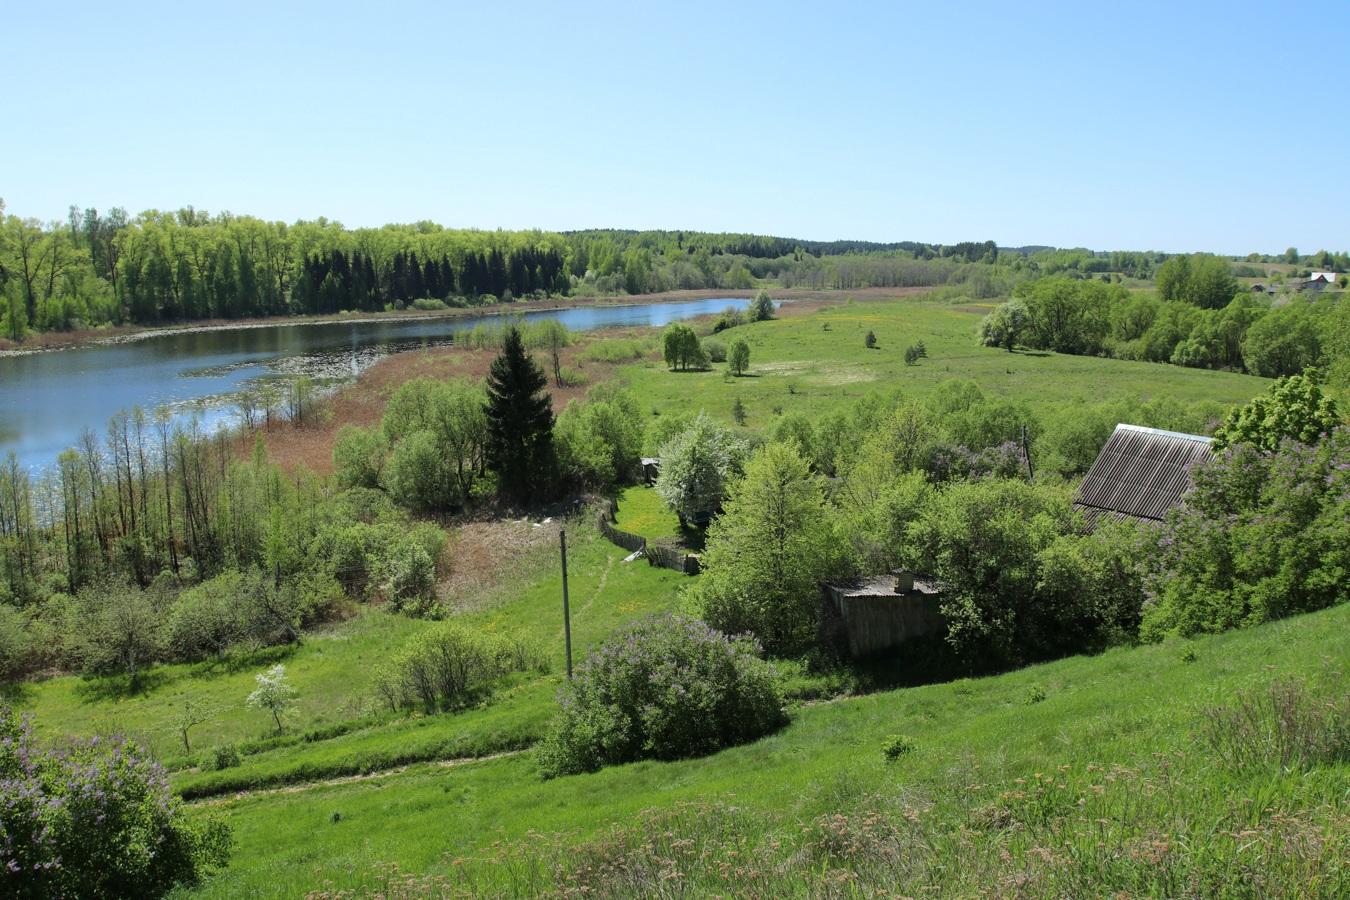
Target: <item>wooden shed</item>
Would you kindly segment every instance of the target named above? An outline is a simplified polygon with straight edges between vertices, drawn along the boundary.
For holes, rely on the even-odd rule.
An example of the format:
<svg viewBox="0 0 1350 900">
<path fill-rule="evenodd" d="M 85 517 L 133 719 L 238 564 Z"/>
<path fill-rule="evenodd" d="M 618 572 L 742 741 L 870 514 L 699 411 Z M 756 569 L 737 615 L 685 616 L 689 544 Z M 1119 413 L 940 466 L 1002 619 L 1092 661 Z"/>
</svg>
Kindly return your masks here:
<svg viewBox="0 0 1350 900">
<path fill-rule="evenodd" d="M 1119 424 L 1088 471 L 1076 494 L 1074 506 L 1083 513 L 1091 530 L 1100 522 L 1130 520 L 1161 521 L 1172 507 L 1178 504 L 1191 484 L 1190 470 L 1193 466 L 1210 455 L 1212 439 L 1202 436 L 1161 430 L 1126 424 Z"/>
<path fill-rule="evenodd" d="M 914 637 L 940 633 L 946 628 L 939 609 L 939 589 L 930 579 L 918 578 L 906 569 L 897 569 L 891 575 L 869 576 L 822 583 L 822 638 L 853 656 L 860 656 L 898 645 Z"/>
</svg>

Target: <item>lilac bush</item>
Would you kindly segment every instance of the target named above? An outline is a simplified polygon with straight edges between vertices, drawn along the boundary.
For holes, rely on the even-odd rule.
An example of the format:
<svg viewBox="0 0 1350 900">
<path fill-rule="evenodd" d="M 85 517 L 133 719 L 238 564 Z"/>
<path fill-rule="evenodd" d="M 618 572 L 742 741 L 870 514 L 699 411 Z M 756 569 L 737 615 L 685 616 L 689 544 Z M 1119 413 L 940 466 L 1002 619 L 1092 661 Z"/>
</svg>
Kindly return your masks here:
<svg viewBox="0 0 1350 900">
<path fill-rule="evenodd" d="M 1312 445 L 1286 438 L 1273 452 L 1250 443 L 1236 443 L 1192 471 L 1193 489 L 1158 532 L 1154 563 L 1145 584 L 1142 636 L 1153 641 L 1171 633 L 1186 635 L 1255 625 L 1294 613 L 1321 609 L 1350 598 L 1350 427 L 1342 425 Z"/>
<path fill-rule="evenodd" d="M 728 636 L 695 619 L 666 615 L 651 617 L 619 633 L 592 653 L 560 694 L 561 709 L 540 751 L 541 770 L 546 777 L 596 770 L 601 767 L 644 758 L 669 760 L 703 755 L 762 736 L 787 722 L 774 668 L 762 659 L 759 645 L 749 636 Z"/>
<path fill-rule="evenodd" d="M 25 898 L 79 897 L 84 898 L 161 897 L 177 884 L 190 883 L 227 862 L 231 836 L 225 823 L 203 816 L 190 816 L 169 790 L 167 775 L 145 750 L 121 737 L 68 740 L 57 747 L 43 749 L 36 743 L 28 717 L 19 718 L 7 708 L 0 708 L 0 875 L 6 896 Z"/>
</svg>

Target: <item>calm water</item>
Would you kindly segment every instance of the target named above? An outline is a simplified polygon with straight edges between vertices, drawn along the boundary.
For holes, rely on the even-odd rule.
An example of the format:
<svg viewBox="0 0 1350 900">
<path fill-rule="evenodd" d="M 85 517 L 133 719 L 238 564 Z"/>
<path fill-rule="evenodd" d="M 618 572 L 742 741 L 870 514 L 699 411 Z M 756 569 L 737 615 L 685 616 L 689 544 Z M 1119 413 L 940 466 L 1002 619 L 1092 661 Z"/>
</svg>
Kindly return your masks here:
<svg viewBox="0 0 1350 900">
<path fill-rule="evenodd" d="M 270 378 L 299 374 L 326 380 L 354 378 L 363 369 L 391 353 L 449 344 L 454 333 L 481 323 L 500 323 L 499 315 L 266 326 L 155 335 L 136 340 L 104 343 L 74 349 L 0 357 L 0 457 L 13 450 L 24 464 L 38 469 L 53 462 L 61 451 L 75 445 L 82 430 L 89 426 L 102 436 L 112 415 L 138 404 L 148 411 L 168 404 L 182 416 L 196 412 L 209 427 L 230 419 L 230 395 Z M 594 307 L 525 314 L 526 321 L 556 316 L 570 330 L 585 330 L 618 325 L 662 326 L 683 318 L 722 311 L 730 304 L 745 309 L 749 300 L 720 299 L 621 307 Z"/>
</svg>

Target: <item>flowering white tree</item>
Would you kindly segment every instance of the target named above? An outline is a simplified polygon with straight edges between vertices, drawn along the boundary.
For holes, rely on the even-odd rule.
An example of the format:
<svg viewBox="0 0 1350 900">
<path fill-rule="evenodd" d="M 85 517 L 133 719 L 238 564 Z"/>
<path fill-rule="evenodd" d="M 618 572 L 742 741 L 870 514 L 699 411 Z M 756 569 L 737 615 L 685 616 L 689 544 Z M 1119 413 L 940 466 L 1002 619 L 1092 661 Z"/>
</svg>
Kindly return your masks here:
<svg viewBox="0 0 1350 900">
<path fill-rule="evenodd" d="M 746 445 L 733 437 L 729 430 L 715 423 L 701 412 L 688 429 L 668 441 L 659 449 L 660 472 L 655 489 L 665 505 L 680 515 L 681 519 L 702 519 L 717 509 L 725 495 L 729 479 L 738 474 L 746 454 Z"/>
<path fill-rule="evenodd" d="M 272 714 L 280 734 L 282 730 L 281 714 L 297 701 L 297 695 L 286 679 L 285 664 L 277 664 L 264 673 L 260 673 L 255 676 L 258 687 L 247 699 L 245 704 L 249 707 L 267 711 Z"/>
</svg>

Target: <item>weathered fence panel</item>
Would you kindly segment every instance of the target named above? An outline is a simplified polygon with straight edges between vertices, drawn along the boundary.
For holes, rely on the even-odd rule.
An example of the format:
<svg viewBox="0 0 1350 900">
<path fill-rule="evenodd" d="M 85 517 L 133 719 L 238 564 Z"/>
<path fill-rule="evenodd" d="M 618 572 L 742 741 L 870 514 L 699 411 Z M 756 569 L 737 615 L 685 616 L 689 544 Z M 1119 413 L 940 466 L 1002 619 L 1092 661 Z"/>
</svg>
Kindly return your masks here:
<svg viewBox="0 0 1350 900">
<path fill-rule="evenodd" d="M 659 566 L 681 572 L 687 575 L 696 575 L 700 573 L 699 557 L 660 546 L 649 544 L 646 549 L 646 556 L 652 565 Z"/>
<path fill-rule="evenodd" d="M 617 503 L 606 500 L 597 516 L 597 527 L 611 542 L 631 552 L 643 552 L 650 565 L 667 568 L 689 575 L 699 575 L 700 569 L 698 556 L 650 544 L 641 536 L 624 531 L 613 526 L 610 521 L 617 514 Z"/>
</svg>

